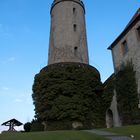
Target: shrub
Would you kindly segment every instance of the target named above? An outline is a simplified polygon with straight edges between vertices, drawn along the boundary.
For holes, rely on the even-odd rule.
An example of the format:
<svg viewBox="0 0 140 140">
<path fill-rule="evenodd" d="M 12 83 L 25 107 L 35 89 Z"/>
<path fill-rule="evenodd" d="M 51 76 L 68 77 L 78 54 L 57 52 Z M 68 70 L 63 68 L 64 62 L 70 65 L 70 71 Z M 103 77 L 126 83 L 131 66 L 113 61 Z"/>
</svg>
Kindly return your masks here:
<svg viewBox="0 0 140 140">
<path fill-rule="evenodd" d="M 84 128 L 92 128 L 94 123 L 94 127 L 101 126 L 105 123 L 102 121 L 103 117 L 102 96 L 102 84 L 100 78 L 99 72 L 93 67 L 85 64 L 77 63 L 59 63 L 57 64 L 49 65 L 41 70 L 40 73 L 35 76 L 35 79 L 33 87 L 33 94 L 32 96 L 34 101 L 36 117 L 41 120 L 47 122 L 47 127 L 51 129 L 72 129 L 71 125 L 73 121 L 81 122 L 82 123 Z M 63 128 L 62 127 L 62 125 L 56 125 L 60 123 L 61 122 L 65 123 Z"/>
<path fill-rule="evenodd" d="M 31 128 L 31 124 L 32 123 L 28 122 L 24 124 L 24 128 L 25 132 L 30 132 Z"/>
<path fill-rule="evenodd" d="M 44 127 L 43 124 L 42 124 L 38 122 L 33 122 L 31 126 L 31 132 L 44 131 Z"/>
</svg>

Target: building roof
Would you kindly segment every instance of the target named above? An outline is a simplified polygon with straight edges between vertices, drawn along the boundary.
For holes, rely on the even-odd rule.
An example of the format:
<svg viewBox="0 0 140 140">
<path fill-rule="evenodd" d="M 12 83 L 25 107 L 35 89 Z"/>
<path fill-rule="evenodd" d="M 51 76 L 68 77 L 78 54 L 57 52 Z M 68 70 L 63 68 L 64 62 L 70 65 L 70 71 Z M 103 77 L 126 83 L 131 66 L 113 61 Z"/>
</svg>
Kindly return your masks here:
<svg viewBox="0 0 140 140">
<path fill-rule="evenodd" d="M 9 126 L 10 123 L 14 123 L 15 126 L 21 126 L 22 124 L 22 123 L 15 119 L 11 119 L 11 120 L 5 122 L 1 125 Z"/>
<path fill-rule="evenodd" d="M 123 31 L 116 39 L 108 48 L 110 50 L 112 50 L 113 47 L 126 35 L 129 31 L 140 19 L 140 7 L 136 12 L 132 18 Z"/>
<path fill-rule="evenodd" d="M 104 90 L 107 86 L 107 85 L 115 79 L 115 73 L 112 73 L 110 76 L 110 78 L 109 76 L 103 84 Z"/>
</svg>

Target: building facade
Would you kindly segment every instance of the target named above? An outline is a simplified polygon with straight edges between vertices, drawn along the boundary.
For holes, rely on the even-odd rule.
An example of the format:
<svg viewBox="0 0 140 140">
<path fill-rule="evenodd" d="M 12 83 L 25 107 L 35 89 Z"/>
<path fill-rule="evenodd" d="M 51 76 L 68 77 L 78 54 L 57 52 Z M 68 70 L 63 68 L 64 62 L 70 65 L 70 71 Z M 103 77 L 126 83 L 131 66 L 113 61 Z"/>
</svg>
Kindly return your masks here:
<svg viewBox="0 0 140 140">
<path fill-rule="evenodd" d="M 114 68 L 114 72 L 116 73 L 124 67 L 127 63 L 131 62 L 133 65 L 134 70 L 136 71 L 136 76 L 135 74 L 137 85 L 138 85 L 137 89 L 138 95 L 140 95 L 140 10 L 139 8 L 133 17 L 124 30 L 118 37 L 109 47 L 108 49 L 111 50 L 112 54 Z M 113 114 L 116 112 L 118 112 L 117 109 L 116 94 L 114 90 L 114 96 L 112 101 L 111 106 L 110 108 Z M 113 120 L 114 126 L 121 126 L 121 123 L 118 114 L 116 115 L 112 115 L 114 116 Z M 109 118 L 107 115 L 107 120 L 108 122 Z M 108 125 L 107 123 L 108 127 L 110 127 L 109 123 Z M 140 109 L 139 103 L 138 106 Z M 115 123 L 116 121 L 117 119 L 117 123 Z"/>
<path fill-rule="evenodd" d="M 134 69 L 136 72 L 136 79 L 138 86 L 138 93 L 140 93 L 140 9 L 138 9 L 138 10 L 126 27 L 122 33 L 120 35 L 111 45 L 108 49 L 110 49 L 112 53 L 113 62 L 114 68 L 115 73 L 121 69 L 123 67 L 129 62 L 132 62 L 134 67 Z"/>
</svg>

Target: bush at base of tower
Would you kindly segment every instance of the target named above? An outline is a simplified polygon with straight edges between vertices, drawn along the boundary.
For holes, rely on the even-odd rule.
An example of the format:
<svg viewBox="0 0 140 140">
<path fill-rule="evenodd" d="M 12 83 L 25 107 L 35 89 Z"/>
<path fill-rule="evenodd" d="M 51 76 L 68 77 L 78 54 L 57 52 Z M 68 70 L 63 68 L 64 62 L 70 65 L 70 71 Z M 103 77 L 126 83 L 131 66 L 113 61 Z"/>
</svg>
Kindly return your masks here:
<svg viewBox="0 0 140 140">
<path fill-rule="evenodd" d="M 45 122 L 46 128 L 47 130 L 72 129 L 83 129 L 88 128 L 88 129 L 97 127 L 101 127 L 105 124 L 104 119 L 105 110 L 102 104 L 102 84 L 100 80 L 100 76 L 98 71 L 93 67 L 85 64 L 77 63 L 58 63 L 56 64 L 50 65 L 42 69 L 39 74 L 36 75 L 33 87 L 33 97 L 35 108 L 36 118 Z"/>
</svg>

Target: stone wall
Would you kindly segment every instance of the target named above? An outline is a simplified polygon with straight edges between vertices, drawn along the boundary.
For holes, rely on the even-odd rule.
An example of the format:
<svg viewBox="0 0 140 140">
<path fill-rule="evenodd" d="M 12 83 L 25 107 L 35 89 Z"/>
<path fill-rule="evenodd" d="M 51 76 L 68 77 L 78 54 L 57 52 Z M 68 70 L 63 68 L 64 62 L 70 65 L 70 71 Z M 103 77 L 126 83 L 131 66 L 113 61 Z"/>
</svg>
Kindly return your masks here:
<svg viewBox="0 0 140 140">
<path fill-rule="evenodd" d="M 122 67 L 126 65 L 127 62 L 132 62 L 134 66 L 134 70 L 136 71 L 136 79 L 138 86 L 138 93 L 140 93 L 140 38 L 137 33 L 137 29 L 140 25 L 140 21 L 135 24 L 135 25 L 119 42 L 112 48 L 112 53 L 114 64 L 115 73 L 116 72 Z M 123 55 L 121 47 L 122 43 L 125 39 L 126 40 L 128 45 L 128 52 L 124 55 Z"/>
<path fill-rule="evenodd" d="M 116 74 L 121 68 L 123 68 L 128 62 L 132 62 L 132 63 L 134 67 L 135 72 L 136 70 L 136 81 L 138 86 L 137 91 L 138 89 L 138 93 L 140 93 L 140 36 L 138 34 L 137 29 L 140 25 L 140 21 L 138 21 L 121 39 L 117 42 L 118 43 L 111 48 L 113 60 L 114 70 Z M 117 106 L 117 93 L 114 93 L 114 94 L 109 111 L 107 109 L 106 120 L 107 127 L 111 127 L 112 126 L 116 127 L 121 126 L 121 122 L 119 116 Z M 128 50 L 126 53 L 127 54 L 123 54 L 122 45 L 125 40 L 127 42 Z M 115 89 L 114 92 L 116 92 Z M 112 113 L 109 113 L 110 112 Z"/>
<path fill-rule="evenodd" d="M 60 0 L 55 2 L 54 2 L 51 9 L 51 23 L 50 40 L 49 53 L 49 57 L 48 64 L 52 64 L 62 62 L 77 62 L 84 63 L 88 64 L 88 56 L 87 41 L 86 34 L 85 15 L 85 11 L 83 3 L 80 1 L 71 0 L 71 1 Z"/>
</svg>

